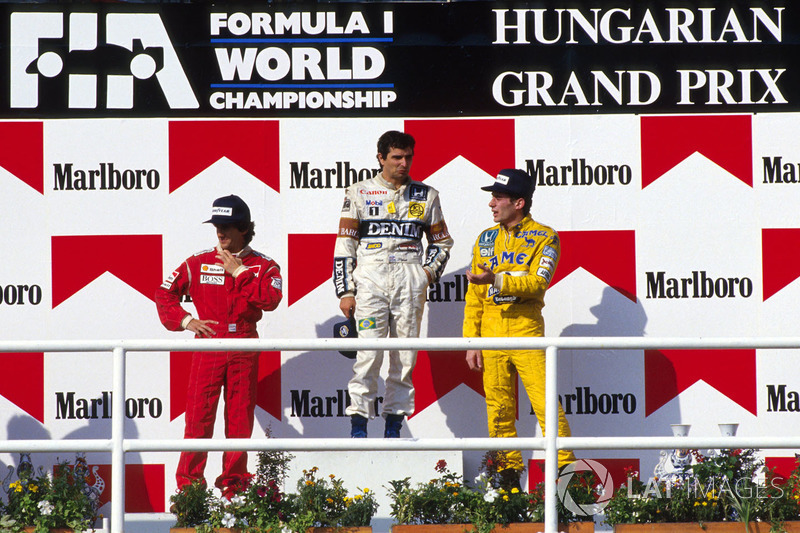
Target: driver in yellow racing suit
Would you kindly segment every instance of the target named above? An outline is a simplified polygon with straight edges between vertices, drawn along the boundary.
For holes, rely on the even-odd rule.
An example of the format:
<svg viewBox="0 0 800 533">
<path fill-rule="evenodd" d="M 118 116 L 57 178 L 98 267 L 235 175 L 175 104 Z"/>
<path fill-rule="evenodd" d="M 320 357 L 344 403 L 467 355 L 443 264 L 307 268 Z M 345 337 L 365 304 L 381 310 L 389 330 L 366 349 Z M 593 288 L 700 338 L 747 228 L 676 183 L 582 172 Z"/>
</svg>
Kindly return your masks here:
<svg viewBox="0 0 800 533">
<path fill-rule="evenodd" d="M 559 261 L 560 243 L 556 231 L 533 220 L 529 214 L 535 182 L 523 170 L 505 169 L 499 173 L 494 184 L 481 188 L 493 194 L 489 203 L 496 225 L 482 232 L 475 243 L 471 267 L 466 273 L 470 286 L 466 296 L 463 330 L 464 337 L 501 337 L 544 336 L 544 322 L 541 311 L 544 305 L 544 296 Z M 467 363 L 472 370 L 483 372 L 483 381 L 487 407 L 488 428 L 490 437 L 517 437 L 515 387 L 518 374 L 522 380 L 543 433 L 545 420 L 545 351 L 539 350 L 467 350 Z M 500 473 L 500 484 L 505 488 L 519 487 L 519 480 L 523 465 L 520 451 L 506 451 Z M 558 436 L 570 436 L 570 427 L 559 404 Z M 559 450 L 558 460 L 560 467 L 576 460 L 570 450 Z"/>
</svg>

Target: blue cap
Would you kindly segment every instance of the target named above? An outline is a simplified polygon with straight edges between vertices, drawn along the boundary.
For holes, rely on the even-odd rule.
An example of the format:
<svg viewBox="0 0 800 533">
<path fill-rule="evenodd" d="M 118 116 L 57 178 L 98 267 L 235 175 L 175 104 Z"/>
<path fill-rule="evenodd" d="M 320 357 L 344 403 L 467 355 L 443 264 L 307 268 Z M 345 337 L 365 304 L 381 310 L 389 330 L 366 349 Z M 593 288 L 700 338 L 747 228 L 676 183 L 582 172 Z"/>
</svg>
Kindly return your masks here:
<svg viewBox="0 0 800 533">
<path fill-rule="evenodd" d="M 333 338 L 355 338 L 358 336 L 356 326 L 355 319 L 352 317 L 347 320 L 333 324 Z M 344 356 L 350 359 L 356 359 L 357 351 L 346 351 L 339 351 Z"/>
<path fill-rule="evenodd" d="M 517 198 L 528 198 L 532 197 L 535 187 L 535 182 L 529 174 L 519 169 L 503 169 L 498 174 L 495 181 L 492 185 L 481 187 L 482 190 L 486 191 L 502 193 Z"/>
<path fill-rule="evenodd" d="M 229 195 L 215 200 L 212 205 L 211 218 L 203 223 L 222 224 L 237 224 L 242 222 L 247 223 L 251 222 L 249 206 L 239 197 L 235 195 Z"/>
</svg>

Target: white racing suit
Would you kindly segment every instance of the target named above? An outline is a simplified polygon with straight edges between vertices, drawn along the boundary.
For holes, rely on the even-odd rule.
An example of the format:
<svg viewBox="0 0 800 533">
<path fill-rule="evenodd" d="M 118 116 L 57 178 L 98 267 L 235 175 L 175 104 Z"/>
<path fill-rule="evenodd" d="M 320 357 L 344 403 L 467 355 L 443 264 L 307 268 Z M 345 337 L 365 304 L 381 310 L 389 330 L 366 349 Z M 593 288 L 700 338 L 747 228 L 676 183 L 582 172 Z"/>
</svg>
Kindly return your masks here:
<svg viewBox="0 0 800 533">
<path fill-rule="evenodd" d="M 428 185 L 410 180 L 397 189 L 380 176 L 354 184 L 346 190 L 338 234 L 335 245 L 333 279 L 338 297 L 356 296 L 355 316 L 359 338 L 418 337 L 429 280 L 436 282 L 443 272 L 453 243 L 442 215 L 438 192 Z M 349 415 L 358 414 L 367 418 L 376 417 L 377 384 L 383 359 L 383 351 L 358 351 L 353 376 L 349 383 L 350 404 L 345 412 Z M 401 351 L 391 350 L 389 354 L 390 361 L 382 414 L 412 415 L 414 410 L 414 394 L 412 374 L 416 359 L 416 351 L 406 350 Z M 423 257 L 422 235 L 427 237 L 428 245 Z"/>
</svg>

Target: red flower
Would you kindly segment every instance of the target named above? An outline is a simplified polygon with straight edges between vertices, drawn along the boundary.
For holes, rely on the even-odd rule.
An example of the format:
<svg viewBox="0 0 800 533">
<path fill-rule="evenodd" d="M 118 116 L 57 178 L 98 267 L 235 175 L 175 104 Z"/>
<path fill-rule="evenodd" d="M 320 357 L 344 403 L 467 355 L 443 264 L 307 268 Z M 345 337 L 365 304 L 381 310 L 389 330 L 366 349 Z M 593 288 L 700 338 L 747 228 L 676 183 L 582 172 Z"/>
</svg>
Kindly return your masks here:
<svg viewBox="0 0 800 533">
<path fill-rule="evenodd" d="M 442 473 L 446 470 L 447 466 L 447 464 L 445 460 L 441 459 L 437 463 L 435 468 L 437 472 Z"/>
</svg>

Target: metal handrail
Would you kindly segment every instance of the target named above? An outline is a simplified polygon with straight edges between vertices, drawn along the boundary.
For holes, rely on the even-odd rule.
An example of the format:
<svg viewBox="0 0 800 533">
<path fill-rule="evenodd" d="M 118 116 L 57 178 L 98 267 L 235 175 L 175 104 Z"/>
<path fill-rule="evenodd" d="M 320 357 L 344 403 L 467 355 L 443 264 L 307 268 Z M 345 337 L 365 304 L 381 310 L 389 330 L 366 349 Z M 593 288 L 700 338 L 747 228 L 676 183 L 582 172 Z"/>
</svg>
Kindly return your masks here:
<svg viewBox="0 0 800 533">
<path fill-rule="evenodd" d="M 61 451 L 99 451 L 112 453 L 111 533 L 122 533 L 124 524 L 125 453 L 137 451 L 185 451 L 266 450 L 283 451 L 435 450 L 493 450 L 510 449 L 545 450 L 545 533 L 557 532 L 556 483 L 558 473 L 557 454 L 559 449 L 655 449 L 678 448 L 800 448 L 800 437 L 572 437 L 558 437 L 557 358 L 559 349 L 588 350 L 696 349 L 785 349 L 800 348 L 800 337 L 676 338 L 606 337 L 533 338 L 529 337 L 501 338 L 481 338 L 347 339 L 243 339 L 0 341 L 0 352 L 111 352 L 113 356 L 113 396 L 123 400 L 113 402 L 111 439 L 54 441 L 34 440 L 0 441 L 0 452 Z M 437 351 L 443 350 L 492 349 L 544 349 L 546 353 L 546 395 L 545 438 L 531 438 L 365 439 L 201 439 L 193 440 L 171 439 L 124 439 L 125 363 L 127 352 L 180 351 L 284 351 L 359 350 L 409 349 Z"/>
</svg>

